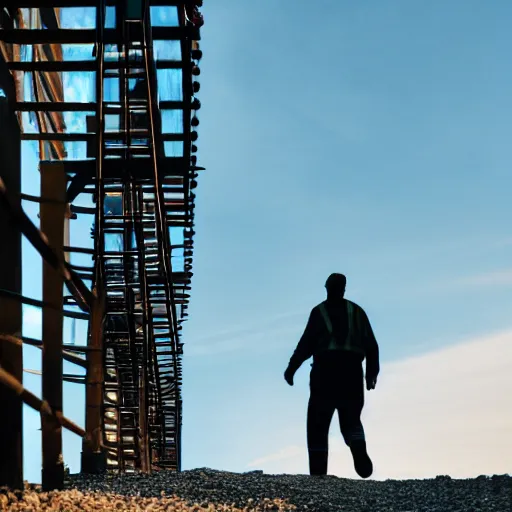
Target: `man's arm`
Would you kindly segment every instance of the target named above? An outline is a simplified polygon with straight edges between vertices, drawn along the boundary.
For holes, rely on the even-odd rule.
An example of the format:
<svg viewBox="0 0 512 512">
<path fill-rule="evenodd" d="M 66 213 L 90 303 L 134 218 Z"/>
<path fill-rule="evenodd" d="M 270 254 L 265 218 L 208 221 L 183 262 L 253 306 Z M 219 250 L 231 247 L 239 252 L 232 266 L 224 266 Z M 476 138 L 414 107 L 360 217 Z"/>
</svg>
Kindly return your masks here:
<svg viewBox="0 0 512 512">
<path fill-rule="evenodd" d="M 317 335 L 317 329 L 318 325 L 317 320 L 317 313 L 314 308 L 311 312 L 304 332 L 289 362 L 285 375 L 286 381 L 291 385 L 293 385 L 293 376 L 303 363 L 313 355 L 315 342 Z"/>
<path fill-rule="evenodd" d="M 362 330 L 366 354 L 366 380 L 368 389 L 374 389 L 380 369 L 379 358 L 379 348 L 368 317 L 365 312 L 361 308 L 362 317 L 363 321 Z"/>
</svg>

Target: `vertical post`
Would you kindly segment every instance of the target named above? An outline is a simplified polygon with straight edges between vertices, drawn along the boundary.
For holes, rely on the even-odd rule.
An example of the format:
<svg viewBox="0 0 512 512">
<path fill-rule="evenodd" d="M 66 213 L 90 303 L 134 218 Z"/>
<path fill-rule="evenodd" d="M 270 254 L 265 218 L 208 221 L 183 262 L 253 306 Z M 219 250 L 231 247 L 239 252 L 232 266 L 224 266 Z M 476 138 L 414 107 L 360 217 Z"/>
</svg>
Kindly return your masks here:
<svg viewBox="0 0 512 512">
<path fill-rule="evenodd" d="M 106 471 L 106 454 L 102 449 L 102 409 L 104 389 L 103 385 L 104 377 L 103 369 L 104 365 L 103 350 L 103 326 L 105 302 L 103 283 L 97 282 L 94 292 L 96 298 L 92 308 L 91 314 L 89 344 L 90 350 L 87 355 L 88 366 L 87 373 L 86 400 L 86 437 L 83 442 L 82 449 L 81 469 L 82 473 L 102 473 Z"/>
<path fill-rule="evenodd" d="M 16 393 L 0 386 L 0 409 L 4 418 L 0 423 L 0 484 L 19 489 L 23 489 L 22 414 L 22 402 Z M 21 152 L 20 131 L 16 116 L 9 106 L 7 99 L 0 94 L 0 135 L 1 175 L 8 190 L 14 195 L 21 193 L 20 156 Z M 0 211 L 0 288 L 19 294 L 22 292 L 21 279 L 21 233 L 4 213 Z M 0 297 L 0 333 L 20 336 L 22 328 L 22 302 Z M 22 346 L 11 343 L 0 342 L 0 366 L 16 379 L 22 383 Z M 3 79 L 11 81 L 11 99 L 15 99 L 14 86 L 7 72 L 0 77 L 0 88 L 9 96 L 8 87 L 3 87 Z"/>
<path fill-rule="evenodd" d="M 151 472 L 151 469 L 149 461 L 148 430 L 147 425 L 147 406 L 146 395 L 147 393 L 145 383 L 146 385 L 146 375 L 144 369 L 144 362 L 143 365 L 143 369 L 139 375 L 139 431 L 140 441 L 139 445 L 140 449 L 140 462 L 142 471 L 147 473 Z"/>
<path fill-rule="evenodd" d="M 63 383 L 62 379 L 63 369 L 62 351 L 63 311 L 63 278 L 59 272 L 43 260 L 43 303 L 42 337 L 43 343 L 42 366 L 42 395 L 54 412 L 63 413 Z M 41 193 L 42 201 L 40 209 L 41 230 L 47 238 L 49 244 L 59 257 L 63 258 L 64 227 L 66 208 L 66 174 L 62 166 L 41 172 Z M 62 454 L 62 427 L 51 417 L 42 415 L 42 452 L 43 457 L 42 480 L 43 490 L 62 489 L 64 481 L 64 466 Z"/>
<path fill-rule="evenodd" d="M 68 247 L 71 245 L 70 238 L 70 220 L 73 218 L 71 210 L 71 204 L 66 204 L 66 209 L 64 223 L 64 237 L 63 241 L 64 245 Z M 64 259 L 67 263 L 71 263 L 71 252 L 63 252 Z"/>
</svg>

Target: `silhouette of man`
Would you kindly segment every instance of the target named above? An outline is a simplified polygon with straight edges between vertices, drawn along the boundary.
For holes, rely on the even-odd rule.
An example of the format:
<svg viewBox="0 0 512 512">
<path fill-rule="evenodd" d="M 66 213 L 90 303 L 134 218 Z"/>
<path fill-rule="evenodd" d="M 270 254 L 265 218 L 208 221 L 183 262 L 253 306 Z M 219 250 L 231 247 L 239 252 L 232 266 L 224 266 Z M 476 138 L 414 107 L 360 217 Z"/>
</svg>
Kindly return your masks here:
<svg viewBox="0 0 512 512">
<path fill-rule="evenodd" d="M 307 437 L 310 475 L 326 475 L 328 459 L 328 433 L 334 410 L 338 411 L 340 428 L 345 442 L 352 452 L 356 472 L 363 478 L 368 478 L 373 472 L 372 462 L 367 453 L 363 426 L 360 418 L 364 403 L 364 382 L 362 362 L 366 358 L 366 381 L 367 391 L 375 388 L 379 371 L 379 348 L 367 316 L 363 309 L 354 303 L 345 299 L 346 276 L 335 273 L 330 275 L 326 282 L 327 300 L 312 309 L 306 328 L 290 360 L 284 376 L 289 385 L 293 386 L 293 376 L 303 362 L 313 356 L 313 362 L 310 377 L 310 395 L 307 417 Z"/>
</svg>

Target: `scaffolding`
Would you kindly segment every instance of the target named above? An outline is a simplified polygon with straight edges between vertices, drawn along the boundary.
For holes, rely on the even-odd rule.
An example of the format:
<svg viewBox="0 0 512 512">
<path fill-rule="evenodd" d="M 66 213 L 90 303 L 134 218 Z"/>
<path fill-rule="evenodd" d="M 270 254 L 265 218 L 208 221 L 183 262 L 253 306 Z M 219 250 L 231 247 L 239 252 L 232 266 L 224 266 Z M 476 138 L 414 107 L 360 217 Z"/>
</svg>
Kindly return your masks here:
<svg viewBox="0 0 512 512">
<path fill-rule="evenodd" d="M 22 401 L 41 411 L 43 453 L 42 488 L 59 488 L 63 486 L 62 426 L 83 436 L 82 472 L 181 470 L 182 379 L 181 358 L 183 351 L 180 332 L 186 319 L 191 286 L 194 228 L 195 189 L 200 168 L 197 164 L 198 97 L 200 49 L 201 1 L 155 0 L 4 0 L 0 18 L 0 140 L 5 165 L 0 170 L 0 237 L 0 308 L 8 313 L 0 318 L 0 405 L 14 421 L 0 427 L 0 451 L 6 455 L 0 463 L 0 484 L 18 488 L 22 479 Z M 21 283 L 21 233 L 43 257 L 42 301 L 22 296 Z M 42 401 L 22 389 L 22 343 L 42 347 Z M 84 432 L 61 414 L 63 380 L 86 385 L 86 423 Z M 40 195 L 22 193 L 19 149 L 23 141 L 36 141 L 40 177 Z M 42 340 L 22 337 L 22 303 L 42 308 Z M 81 345 L 63 339 L 63 318 L 87 320 L 87 343 Z M 73 225 L 86 217 L 92 220 L 90 244 L 72 245 Z M 84 377 L 63 374 L 63 359 L 87 369 Z M 39 206 L 39 227 L 23 212 L 22 200 Z"/>
</svg>

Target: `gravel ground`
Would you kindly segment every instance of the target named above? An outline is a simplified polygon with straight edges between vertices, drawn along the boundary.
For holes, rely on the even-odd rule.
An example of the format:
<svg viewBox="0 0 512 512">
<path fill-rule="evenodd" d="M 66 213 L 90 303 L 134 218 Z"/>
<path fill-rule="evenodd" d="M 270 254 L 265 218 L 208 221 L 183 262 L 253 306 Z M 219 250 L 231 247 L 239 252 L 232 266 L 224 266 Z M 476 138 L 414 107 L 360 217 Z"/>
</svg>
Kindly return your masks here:
<svg viewBox="0 0 512 512">
<path fill-rule="evenodd" d="M 333 476 L 313 477 L 302 475 L 269 475 L 258 472 L 240 474 L 217 471 L 204 468 L 175 474 L 162 471 L 151 475 L 135 475 L 96 477 L 71 476 L 65 491 L 45 493 L 41 492 L 39 486 L 28 486 L 24 493 L 0 490 L 0 510 L 36 511 L 120 510 L 135 511 L 235 511 L 252 512 L 269 510 L 290 511 L 407 512 L 487 512 L 512 512 L 512 477 L 507 475 L 489 477 L 481 476 L 475 479 L 456 480 L 443 476 L 428 480 L 389 480 L 384 482 L 342 479 Z"/>
</svg>

